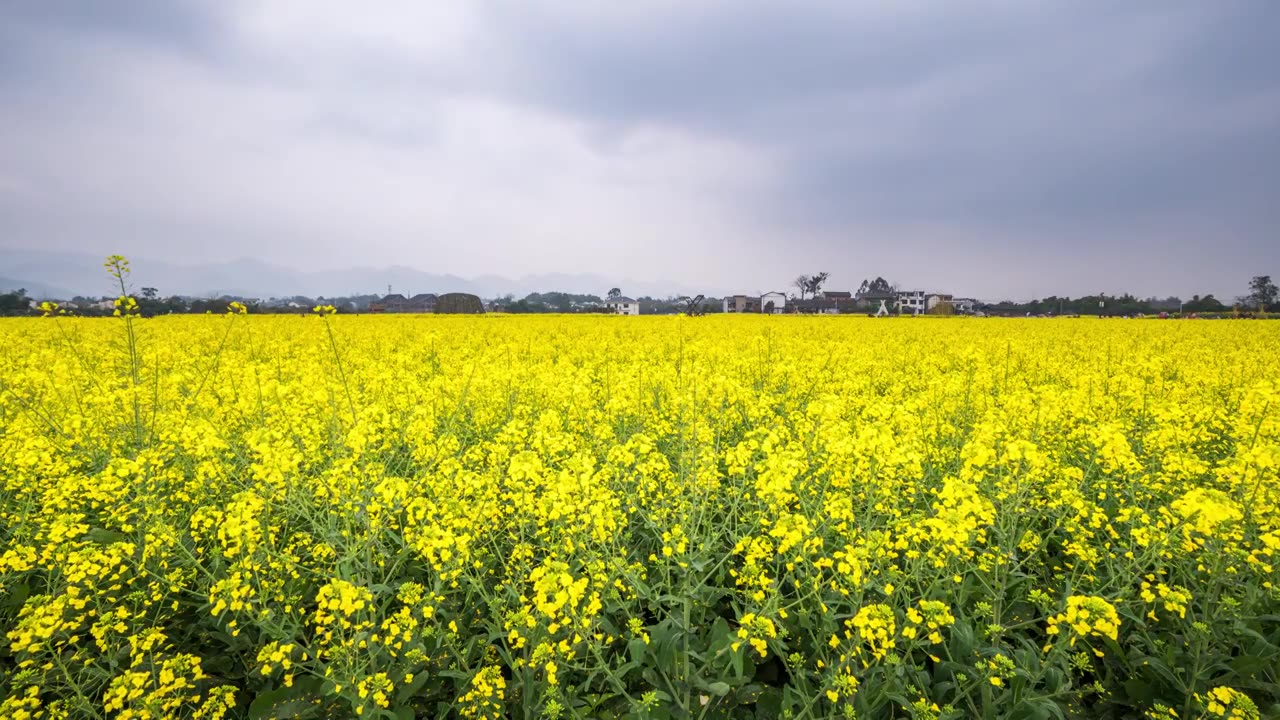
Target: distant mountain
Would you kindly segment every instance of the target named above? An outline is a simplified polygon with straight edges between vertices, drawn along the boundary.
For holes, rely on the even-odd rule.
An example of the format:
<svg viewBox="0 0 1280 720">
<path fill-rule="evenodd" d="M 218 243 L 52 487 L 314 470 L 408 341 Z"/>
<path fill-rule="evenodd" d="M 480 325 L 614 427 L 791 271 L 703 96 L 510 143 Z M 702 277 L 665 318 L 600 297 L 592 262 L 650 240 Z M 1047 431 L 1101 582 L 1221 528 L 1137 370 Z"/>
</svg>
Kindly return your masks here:
<svg viewBox="0 0 1280 720">
<path fill-rule="evenodd" d="M 28 297 L 38 299 L 63 298 L 71 296 L 75 293 L 70 293 L 63 289 L 37 282 L 0 276 L 0 294 L 11 292 L 24 288 Z"/>
<path fill-rule="evenodd" d="M 648 296 L 660 298 L 683 295 L 694 295 L 708 292 L 705 288 L 700 290 L 677 283 L 611 279 L 601 275 L 585 273 L 581 274 L 550 273 L 525 276 L 516 281 L 496 276 L 483 276 L 474 280 L 477 284 L 490 289 L 491 297 L 510 293 L 520 298 L 533 292 L 559 291 L 578 294 L 592 294 L 604 297 L 610 288 L 617 287 L 626 295 L 632 297 L 643 297 Z"/>
<path fill-rule="evenodd" d="M 492 274 L 470 279 L 450 274 L 429 273 L 403 266 L 381 268 L 363 267 L 334 271 L 304 272 L 247 258 L 222 263 L 188 266 L 131 257 L 132 278 L 137 287 L 155 286 L 163 297 L 174 294 L 201 297 L 227 295 L 261 298 L 294 296 L 327 297 L 385 293 L 389 284 L 393 291 L 408 296 L 419 293 L 466 292 L 489 298 L 510 294 L 521 297 L 533 292 L 559 291 L 604 296 L 611 287 L 619 287 L 626 295 L 664 297 L 708 292 L 674 283 L 611 279 L 601 275 L 553 273 L 527 276 L 515 280 Z M 66 298 L 75 295 L 100 296 L 118 293 L 102 265 L 105 258 L 84 254 L 0 248 L 0 261 L 6 278 L 12 277 L 17 286 L 48 297 Z"/>
</svg>

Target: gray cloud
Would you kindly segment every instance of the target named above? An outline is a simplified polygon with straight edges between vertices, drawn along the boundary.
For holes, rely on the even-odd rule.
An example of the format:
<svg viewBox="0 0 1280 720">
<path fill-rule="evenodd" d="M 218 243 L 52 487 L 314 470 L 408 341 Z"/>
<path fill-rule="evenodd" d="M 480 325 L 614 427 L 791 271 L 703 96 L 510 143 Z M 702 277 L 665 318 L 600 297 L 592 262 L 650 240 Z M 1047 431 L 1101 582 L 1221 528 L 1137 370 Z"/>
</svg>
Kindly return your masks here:
<svg viewBox="0 0 1280 720">
<path fill-rule="evenodd" d="M 117 248 L 184 262 L 247 255 L 314 268 L 393 263 L 458 274 L 588 271 L 763 289 L 820 266 L 850 286 L 867 274 L 886 274 L 903 283 L 989 296 L 1127 289 L 1141 293 L 1239 292 L 1252 272 L 1280 273 L 1280 75 L 1280 7 L 1265 0 L 970 2 L 659 3 L 640 6 L 560 2 L 442 7 L 413 3 L 354 14 L 343 3 L 143 2 L 108 8 L 85 2 L 22 4 L 0 31 L 0 122 L 0 229 L 11 244 L 97 251 Z"/>
</svg>

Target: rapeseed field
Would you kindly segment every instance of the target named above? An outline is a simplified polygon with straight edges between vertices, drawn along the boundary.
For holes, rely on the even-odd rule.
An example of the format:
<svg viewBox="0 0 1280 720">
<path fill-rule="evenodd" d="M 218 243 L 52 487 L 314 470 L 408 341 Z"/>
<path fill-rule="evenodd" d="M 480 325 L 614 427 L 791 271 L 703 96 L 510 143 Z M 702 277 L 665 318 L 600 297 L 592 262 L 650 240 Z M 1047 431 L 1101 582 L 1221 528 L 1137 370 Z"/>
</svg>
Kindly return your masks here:
<svg viewBox="0 0 1280 720">
<path fill-rule="evenodd" d="M 1254 718 L 1280 713 L 1280 323 L 731 316 L 700 317 L 248 315 L 139 318 L 125 301 L 119 317 L 0 320 L 0 718 L 1102 718 Z"/>
</svg>

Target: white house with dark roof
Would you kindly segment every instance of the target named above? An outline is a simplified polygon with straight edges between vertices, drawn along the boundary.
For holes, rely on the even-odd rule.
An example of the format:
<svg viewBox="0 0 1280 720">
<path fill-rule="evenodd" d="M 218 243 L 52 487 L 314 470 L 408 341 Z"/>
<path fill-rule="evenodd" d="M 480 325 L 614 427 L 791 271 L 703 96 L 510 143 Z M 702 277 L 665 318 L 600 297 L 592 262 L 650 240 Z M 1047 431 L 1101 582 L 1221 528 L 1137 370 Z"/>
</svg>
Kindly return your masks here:
<svg viewBox="0 0 1280 720">
<path fill-rule="evenodd" d="M 638 301 L 624 296 L 620 296 L 607 299 L 606 308 L 610 314 L 625 315 L 640 315 L 640 306 Z"/>
<path fill-rule="evenodd" d="M 923 314 L 927 309 L 927 293 L 923 290 L 911 290 L 897 292 L 897 306 L 900 313 L 907 314 Z"/>
</svg>

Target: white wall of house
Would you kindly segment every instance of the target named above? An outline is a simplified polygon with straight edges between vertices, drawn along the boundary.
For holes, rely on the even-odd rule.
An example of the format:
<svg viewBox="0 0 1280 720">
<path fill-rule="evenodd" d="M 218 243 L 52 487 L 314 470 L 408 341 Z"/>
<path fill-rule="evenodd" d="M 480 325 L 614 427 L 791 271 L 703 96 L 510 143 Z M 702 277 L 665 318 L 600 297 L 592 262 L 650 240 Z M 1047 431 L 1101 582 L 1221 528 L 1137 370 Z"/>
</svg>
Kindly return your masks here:
<svg viewBox="0 0 1280 720">
<path fill-rule="evenodd" d="M 609 301 L 606 306 L 611 313 L 621 315 L 639 315 L 640 311 L 639 302 L 628 299 Z"/>
<path fill-rule="evenodd" d="M 781 313 L 785 312 L 786 302 L 786 294 L 779 292 L 769 292 L 761 296 L 760 301 L 761 312 L 765 312 L 765 309 L 772 301 L 774 313 Z"/>
<path fill-rule="evenodd" d="M 950 302 L 952 298 L 950 295 L 942 294 L 933 294 L 928 296 L 926 303 L 926 311 L 931 311 L 943 302 Z"/>
<path fill-rule="evenodd" d="M 917 314 L 925 312 L 927 308 L 926 295 L 924 291 L 905 291 L 898 294 L 898 307 L 900 312 L 906 314 Z"/>
</svg>

